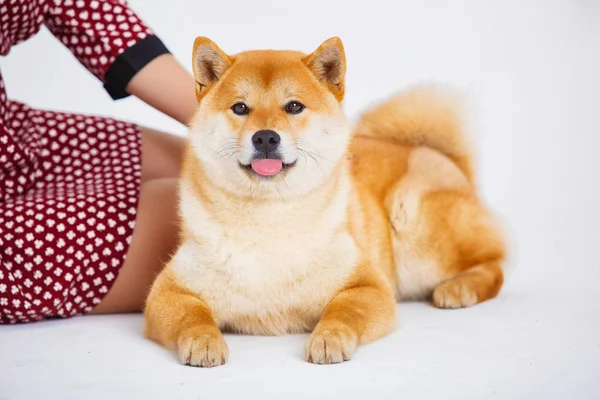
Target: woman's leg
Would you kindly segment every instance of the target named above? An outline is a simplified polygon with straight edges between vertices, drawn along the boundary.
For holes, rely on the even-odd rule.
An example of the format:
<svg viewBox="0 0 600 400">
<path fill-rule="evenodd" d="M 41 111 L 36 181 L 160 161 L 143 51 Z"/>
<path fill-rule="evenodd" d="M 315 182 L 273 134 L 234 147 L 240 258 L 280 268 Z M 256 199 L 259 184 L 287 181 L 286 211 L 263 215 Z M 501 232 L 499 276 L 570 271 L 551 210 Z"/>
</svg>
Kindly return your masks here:
<svg viewBox="0 0 600 400">
<path fill-rule="evenodd" d="M 164 178 L 173 178 L 179 176 L 181 163 L 186 141 L 183 138 L 147 128 L 140 127 L 142 134 L 142 181 L 144 182 L 155 179 Z"/>
<path fill-rule="evenodd" d="M 142 128 L 142 182 L 136 224 L 131 245 L 128 251 L 126 259 L 114 284 L 103 300 L 90 314 L 134 312 L 141 311 L 150 288 L 156 276 L 162 269 L 176 248 L 178 241 L 177 196 L 177 181 L 185 141 L 181 138 L 153 130 Z"/>
<path fill-rule="evenodd" d="M 149 290 L 156 276 L 161 270 L 176 247 L 178 236 L 176 187 L 177 183 L 176 178 L 166 178 L 148 181 L 142 184 L 136 224 L 131 245 L 128 251 L 126 259 L 115 282 L 104 299 L 91 313 L 95 314 L 141 311 Z"/>
</svg>

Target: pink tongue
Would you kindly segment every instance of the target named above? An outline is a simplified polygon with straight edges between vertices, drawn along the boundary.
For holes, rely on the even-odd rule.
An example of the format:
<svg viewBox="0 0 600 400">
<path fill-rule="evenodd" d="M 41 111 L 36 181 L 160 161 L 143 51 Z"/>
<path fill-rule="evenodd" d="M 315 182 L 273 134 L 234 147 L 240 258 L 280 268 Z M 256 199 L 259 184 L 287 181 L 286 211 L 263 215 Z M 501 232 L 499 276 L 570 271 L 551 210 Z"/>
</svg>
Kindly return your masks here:
<svg viewBox="0 0 600 400">
<path fill-rule="evenodd" d="M 271 176 L 277 174 L 282 168 L 282 161 L 275 159 L 263 159 L 252 162 L 251 166 L 254 171 L 258 174 L 264 176 Z"/>
</svg>

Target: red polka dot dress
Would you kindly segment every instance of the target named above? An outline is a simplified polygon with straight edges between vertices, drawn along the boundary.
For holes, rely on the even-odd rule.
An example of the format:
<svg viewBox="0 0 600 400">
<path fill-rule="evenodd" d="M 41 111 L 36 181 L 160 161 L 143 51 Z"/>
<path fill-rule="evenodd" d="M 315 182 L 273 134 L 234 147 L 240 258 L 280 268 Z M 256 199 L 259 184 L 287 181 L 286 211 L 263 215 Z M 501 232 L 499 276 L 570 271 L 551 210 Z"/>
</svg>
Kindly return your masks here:
<svg viewBox="0 0 600 400">
<path fill-rule="evenodd" d="M 141 173 L 141 133 L 136 125 L 108 118 L 35 109 L 7 97 L 4 81 L 0 73 L 0 323 L 32 322 L 51 317 L 69 317 L 87 313 L 100 303 L 113 284 L 125 259 L 135 224 Z M 44 26 L 58 38 L 88 70 L 100 80 L 111 97 L 116 100 L 128 96 L 125 88 L 130 79 L 151 60 L 168 51 L 160 40 L 122 0 L 0 0 L 0 55 L 6 56 L 12 46 L 31 37 Z"/>
</svg>

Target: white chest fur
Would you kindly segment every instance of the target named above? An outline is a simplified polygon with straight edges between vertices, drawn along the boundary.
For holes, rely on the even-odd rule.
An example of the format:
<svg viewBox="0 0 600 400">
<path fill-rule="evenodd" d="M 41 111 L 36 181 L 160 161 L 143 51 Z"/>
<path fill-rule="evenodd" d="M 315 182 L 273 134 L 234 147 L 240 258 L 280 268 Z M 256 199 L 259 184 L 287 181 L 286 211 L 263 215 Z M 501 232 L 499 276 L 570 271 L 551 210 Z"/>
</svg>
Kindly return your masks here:
<svg viewBox="0 0 600 400">
<path fill-rule="evenodd" d="M 184 185 L 182 189 L 182 212 L 194 239 L 185 242 L 174 258 L 171 266 L 180 283 L 201 297 L 211 309 L 218 324 L 223 328 L 251 334 L 278 334 L 300 332 L 312 329 L 327 304 L 342 286 L 356 265 L 358 252 L 354 242 L 345 229 L 348 197 L 344 191 L 328 202 L 326 208 L 317 212 L 319 205 L 312 202 L 271 204 L 267 207 L 258 206 L 232 212 L 226 221 L 216 220 Z"/>
</svg>

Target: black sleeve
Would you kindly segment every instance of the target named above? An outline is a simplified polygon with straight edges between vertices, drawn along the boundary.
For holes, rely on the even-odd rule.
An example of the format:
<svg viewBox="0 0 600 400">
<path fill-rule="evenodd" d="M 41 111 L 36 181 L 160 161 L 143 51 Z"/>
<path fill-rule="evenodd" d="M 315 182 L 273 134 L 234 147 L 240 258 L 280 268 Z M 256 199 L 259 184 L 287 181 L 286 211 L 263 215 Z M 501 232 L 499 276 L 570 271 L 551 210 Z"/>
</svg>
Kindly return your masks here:
<svg viewBox="0 0 600 400">
<path fill-rule="evenodd" d="M 104 87 L 112 99 L 116 100 L 127 97 L 130 95 L 126 90 L 126 86 L 135 75 L 138 72 L 154 59 L 163 54 L 170 54 L 170 52 L 161 40 L 156 35 L 151 35 L 141 40 L 137 43 L 120 54 L 110 66 L 107 70 L 104 79 Z"/>
</svg>

